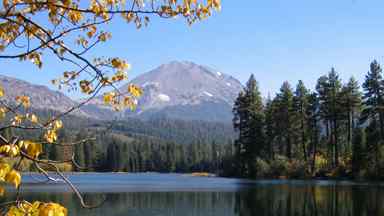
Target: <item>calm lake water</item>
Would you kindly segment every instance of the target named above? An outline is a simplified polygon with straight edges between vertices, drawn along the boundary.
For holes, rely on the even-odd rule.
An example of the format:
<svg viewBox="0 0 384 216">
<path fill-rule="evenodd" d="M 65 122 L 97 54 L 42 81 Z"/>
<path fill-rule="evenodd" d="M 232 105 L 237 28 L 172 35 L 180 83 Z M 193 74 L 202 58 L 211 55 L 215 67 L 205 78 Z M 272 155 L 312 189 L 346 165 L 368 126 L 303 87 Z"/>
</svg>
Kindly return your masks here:
<svg viewBox="0 0 384 216">
<path fill-rule="evenodd" d="M 23 176 L 23 181 L 28 183 L 24 184 L 22 188 L 24 198 L 28 200 L 38 200 L 59 202 L 68 208 L 71 215 L 112 216 L 226 216 L 338 216 L 377 216 L 384 215 L 384 184 L 378 183 L 339 181 L 306 181 L 272 180 L 253 181 L 224 178 L 193 177 L 186 175 L 145 173 L 147 174 L 105 174 L 90 173 L 84 174 L 68 175 L 71 180 L 84 194 L 87 203 L 96 204 L 105 199 L 104 205 L 95 209 L 82 209 L 77 198 L 64 184 L 56 183 L 46 184 L 36 183 L 36 178 L 43 178 L 40 176 L 30 177 L 30 175 Z"/>
</svg>

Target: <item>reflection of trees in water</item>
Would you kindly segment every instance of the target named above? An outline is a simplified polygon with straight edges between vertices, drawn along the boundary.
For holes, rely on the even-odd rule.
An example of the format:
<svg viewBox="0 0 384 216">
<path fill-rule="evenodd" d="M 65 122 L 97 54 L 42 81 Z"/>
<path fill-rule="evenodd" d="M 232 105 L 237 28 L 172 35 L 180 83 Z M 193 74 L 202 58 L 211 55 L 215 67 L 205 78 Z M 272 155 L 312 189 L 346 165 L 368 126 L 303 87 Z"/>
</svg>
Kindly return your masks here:
<svg viewBox="0 0 384 216">
<path fill-rule="evenodd" d="M 55 201 L 61 203 L 69 209 L 70 215 L 116 216 L 131 215 L 129 216 L 172 215 L 193 216 L 197 215 L 228 216 L 232 216 L 235 202 L 235 192 L 163 192 L 141 193 L 136 192 L 134 193 L 120 193 L 106 194 L 106 200 L 103 205 L 99 208 L 89 210 L 81 208 L 76 197 L 71 194 L 55 194 L 43 193 L 36 195 L 27 194 L 26 199 L 29 200 Z M 101 194 L 85 194 L 85 200 L 92 203 L 97 203 L 104 198 Z"/>
<path fill-rule="evenodd" d="M 262 186 L 246 191 L 241 192 L 236 195 L 236 204 L 235 209 L 236 215 L 243 216 L 251 216 L 255 215 L 266 216 L 356 216 L 363 216 L 384 215 L 384 189 L 376 186 L 359 187 L 333 186 L 298 186 L 290 185 L 270 186 Z"/>
<path fill-rule="evenodd" d="M 359 187 L 337 186 L 269 185 L 263 186 L 261 185 L 255 188 L 238 192 L 167 192 L 106 194 L 107 201 L 100 208 L 89 210 L 81 208 L 77 199 L 72 193 L 51 193 L 25 194 L 27 200 L 55 201 L 64 204 L 70 211 L 70 215 L 116 216 L 124 215 L 137 216 L 163 215 L 188 216 L 196 216 L 200 215 L 209 216 L 318 216 L 365 216 L 384 215 L 384 188 L 373 186 Z M 104 198 L 101 194 L 95 194 L 91 193 L 84 196 L 89 203 L 97 203 Z"/>
</svg>

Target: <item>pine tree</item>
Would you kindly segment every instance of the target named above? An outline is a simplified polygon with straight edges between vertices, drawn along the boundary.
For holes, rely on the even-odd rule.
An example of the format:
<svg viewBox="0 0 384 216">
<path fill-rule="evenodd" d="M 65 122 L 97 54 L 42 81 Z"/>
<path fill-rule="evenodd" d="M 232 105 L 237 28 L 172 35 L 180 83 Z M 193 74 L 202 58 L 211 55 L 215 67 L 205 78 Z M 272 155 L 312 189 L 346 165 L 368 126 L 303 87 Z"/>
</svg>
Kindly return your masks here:
<svg viewBox="0 0 384 216">
<path fill-rule="evenodd" d="M 294 100 L 292 88 L 288 82 L 284 82 L 280 89 L 280 92 L 276 95 L 277 107 L 276 119 L 279 123 L 279 127 L 278 130 L 280 135 L 284 141 L 285 145 L 285 153 L 288 158 L 292 160 L 292 153 L 293 149 L 294 139 L 296 132 L 294 128 L 294 121 L 295 117 L 294 112 Z"/>
<path fill-rule="evenodd" d="M 341 115 L 342 113 L 342 106 L 340 102 L 341 88 L 341 81 L 337 73 L 333 67 L 327 76 L 323 76 L 319 78 L 316 88 L 319 96 L 321 117 L 325 123 L 327 135 L 329 143 L 329 152 L 332 157 L 334 166 L 338 167 L 339 161 L 339 140 L 340 142 L 339 131 L 341 126 L 341 122 L 343 118 Z"/>
<path fill-rule="evenodd" d="M 258 86 L 258 84 L 253 75 L 251 75 L 243 91 L 239 95 L 235 102 L 235 106 L 233 110 L 234 114 L 234 120 L 233 118 L 234 128 L 239 132 L 239 136 L 236 141 L 237 155 L 240 173 L 242 175 L 250 175 L 254 174 L 253 164 L 255 157 L 262 157 L 265 150 L 265 142 L 264 123 L 265 119 L 262 98 Z"/>
<path fill-rule="evenodd" d="M 315 170 L 316 155 L 318 151 L 318 146 L 320 135 L 320 131 L 319 120 L 320 116 L 319 109 L 320 105 L 319 104 L 319 99 L 317 93 L 314 92 L 309 95 L 308 100 L 308 104 L 307 108 L 306 113 L 308 119 L 307 124 L 308 132 L 310 135 L 310 144 L 312 152 L 312 159 L 311 170 L 313 174 Z"/>
<path fill-rule="evenodd" d="M 309 91 L 305 86 L 302 80 L 299 80 L 299 81 L 296 87 L 294 98 L 294 108 L 295 114 L 297 118 L 296 119 L 298 122 L 299 127 L 298 128 L 301 145 L 304 160 L 307 161 L 308 154 L 307 149 L 308 136 L 307 131 L 308 133 L 307 124 L 308 118 L 307 113 L 307 109 L 309 105 Z"/>
<path fill-rule="evenodd" d="M 352 77 L 351 77 L 346 85 L 343 86 L 341 94 L 341 102 L 347 121 L 346 130 L 347 128 L 347 150 L 351 152 L 351 143 L 353 135 L 353 132 L 356 126 L 355 121 L 356 120 L 361 108 L 361 103 L 362 103 L 361 99 L 362 95 L 360 91 L 358 82 Z"/>
<path fill-rule="evenodd" d="M 275 152 L 274 147 L 274 143 L 276 135 L 276 131 L 277 125 L 275 119 L 276 104 L 274 100 L 273 100 L 268 96 L 265 108 L 265 130 L 266 142 L 268 154 L 269 159 L 273 160 L 274 158 Z"/>
<path fill-rule="evenodd" d="M 379 123 L 380 134 L 380 138 L 383 139 L 384 137 L 384 111 L 382 108 L 384 105 L 384 87 L 383 82 L 382 71 L 381 67 L 375 59 L 370 66 L 370 70 L 367 74 L 365 78 L 365 82 L 363 84 L 363 88 L 364 92 L 363 99 L 364 108 L 362 112 L 362 116 L 361 117 L 362 123 L 366 123 L 367 121 L 377 119 Z"/>
</svg>

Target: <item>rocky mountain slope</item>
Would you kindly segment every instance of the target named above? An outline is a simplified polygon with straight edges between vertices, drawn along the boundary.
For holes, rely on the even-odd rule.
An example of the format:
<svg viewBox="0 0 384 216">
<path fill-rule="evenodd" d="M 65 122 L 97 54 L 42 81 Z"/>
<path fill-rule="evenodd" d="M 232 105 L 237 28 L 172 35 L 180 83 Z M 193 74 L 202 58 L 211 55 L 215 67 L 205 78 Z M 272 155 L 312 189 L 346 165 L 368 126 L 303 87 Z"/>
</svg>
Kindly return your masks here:
<svg viewBox="0 0 384 216">
<path fill-rule="evenodd" d="M 14 102 L 15 97 L 22 95 L 29 96 L 32 108 L 42 110 L 51 110 L 61 112 L 63 112 L 78 104 L 70 98 L 65 95 L 61 92 L 52 90 L 45 86 L 32 84 L 25 81 L 6 76 L 0 75 L 0 85 L 4 88 L 5 92 L 4 100 L 8 102 Z M 73 113 L 77 115 L 87 116 L 87 114 L 81 110 Z"/>
<path fill-rule="evenodd" d="M 144 95 L 139 99 L 137 111 L 133 112 L 129 110 L 117 113 L 103 105 L 102 96 L 96 98 L 89 104 L 85 106 L 75 114 L 100 119 L 111 119 L 115 117 L 123 118 L 132 117 L 136 117 L 144 119 L 153 118 L 169 118 L 187 120 L 199 120 L 225 122 L 230 122 L 232 118 L 232 108 L 234 101 L 242 87 L 241 83 L 233 77 L 201 65 L 190 62 L 184 62 L 174 61 L 167 64 L 164 64 L 149 72 L 141 75 L 130 82 L 142 87 L 144 91 Z M 6 91 L 6 100 L 12 99 L 17 95 L 25 95 L 30 96 L 33 108 L 40 109 L 48 109 L 58 111 L 64 111 L 78 103 L 58 91 L 54 91 L 44 86 L 35 85 L 24 81 L 0 75 L 0 83 Z M 121 87 L 126 89 L 126 86 Z"/>
<path fill-rule="evenodd" d="M 231 112 L 234 101 L 242 87 L 241 83 L 233 77 L 206 67 L 190 62 L 184 62 L 175 61 L 165 64 L 147 73 L 140 75 L 131 82 L 143 88 L 145 94 L 140 98 L 136 112 L 126 111 L 121 116 L 135 116 L 143 118 L 164 117 L 179 119 L 190 120 L 222 121 L 227 122 L 231 120 L 232 116 Z M 101 97 L 98 101 L 94 101 L 92 105 L 87 106 L 86 110 L 102 118 L 107 115 L 106 107 L 103 107 Z M 121 88 L 127 88 L 126 85 Z"/>
</svg>

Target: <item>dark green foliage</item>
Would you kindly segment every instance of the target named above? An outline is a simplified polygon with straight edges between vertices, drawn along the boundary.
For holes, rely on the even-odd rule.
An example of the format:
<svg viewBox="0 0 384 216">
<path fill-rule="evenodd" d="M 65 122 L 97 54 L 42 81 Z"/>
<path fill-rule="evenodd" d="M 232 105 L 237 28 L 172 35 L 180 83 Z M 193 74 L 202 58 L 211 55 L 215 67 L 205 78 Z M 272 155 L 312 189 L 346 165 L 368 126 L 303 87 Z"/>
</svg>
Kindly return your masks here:
<svg viewBox="0 0 384 216">
<path fill-rule="evenodd" d="M 329 143 L 328 150 L 328 154 L 333 163 L 334 166 L 337 167 L 339 163 L 339 152 L 340 148 L 339 144 L 340 140 L 340 129 L 342 125 L 341 121 L 344 119 L 342 108 L 340 101 L 341 93 L 341 81 L 337 73 L 333 67 L 328 74 L 329 75 L 320 77 L 317 84 L 316 89 L 319 96 L 319 100 L 320 106 L 319 108 L 322 119 L 326 127 L 327 137 Z"/>
<path fill-rule="evenodd" d="M 310 98 L 309 91 L 305 86 L 303 82 L 300 79 L 296 87 L 294 98 L 294 108 L 296 115 L 296 122 L 294 122 L 298 125 L 297 130 L 299 139 L 299 143 L 301 143 L 301 146 L 303 158 L 306 162 L 308 159 L 308 152 L 309 152 L 308 148 L 309 134 L 309 130 L 307 122 L 309 121 L 308 111 L 307 111 L 310 105 L 309 102 Z"/>
<path fill-rule="evenodd" d="M 238 165 L 239 175 L 246 176 L 256 172 L 254 165 L 254 161 L 256 157 L 263 157 L 266 151 L 267 153 L 264 127 L 265 117 L 262 99 L 258 86 L 258 84 L 253 75 L 251 75 L 244 90 L 239 95 L 235 102 L 235 105 L 233 110 L 234 114 L 234 120 L 233 118 L 234 127 L 239 133 L 239 137 L 235 142 L 238 161 L 236 161 Z"/>
<path fill-rule="evenodd" d="M 383 82 L 382 71 L 381 66 L 376 62 L 378 61 L 373 61 L 370 66 L 370 70 L 367 74 L 365 78 L 365 82 L 363 84 L 364 93 L 363 98 L 364 109 L 363 109 L 361 117 L 362 122 L 365 123 L 370 120 L 378 120 L 379 122 L 380 134 L 381 138 L 384 138 L 384 112 L 382 108 L 384 105 L 384 87 Z"/>
<path fill-rule="evenodd" d="M 239 137 L 237 143 L 236 161 L 244 164 L 252 162 L 254 169 L 249 169 L 247 173 L 241 173 L 248 177 L 349 177 L 370 177 L 381 178 L 384 170 L 383 150 L 384 102 L 384 84 L 381 67 L 375 60 L 371 65 L 363 85 L 364 95 L 361 93 L 359 84 L 353 77 L 343 84 L 338 74 L 334 68 L 326 75 L 319 78 L 314 92 L 306 88 L 303 82 L 299 81 L 294 92 L 288 82 L 284 82 L 280 90 L 273 99 L 268 96 L 263 113 L 257 113 L 265 119 L 253 125 L 249 114 L 253 107 L 247 101 L 247 92 L 250 87 L 249 83 L 255 83 L 253 75 L 245 90 L 239 96 L 236 102 L 234 110 L 235 118 L 234 125 L 239 131 Z M 257 135 L 259 131 L 266 138 L 264 142 L 252 138 L 252 133 Z M 247 145 L 257 148 L 243 148 Z M 257 154 L 263 151 L 267 154 Z M 255 145 L 261 143 L 264 145 Z"/>
<path fill-rule="evenodd" d="M 276 114 L 276 119 L 279 123 L 277 128 L 279 139 L 283 143 L 280 143 L 281 147 L 280 148 L 285 152 L 284 154 L 290 159 L 292 158 L 292 154 L 294 145 L 294 137 L 296 132 L 294 126 L 295 121 L 294 106 L 294 101 L 293 90 L 288 82 L 284 82 L 280 89 L 280 92 L 276 96 L 275 100 L 276 104 L 276 109 L 275 116 Z"/>
<path fill-rule="evenodd" d="M 353 138 L 353 143 L 352 150 L 353 154 L 352 161 L 352 171 L 355 176 L 359 176 L 361 171 L 365 167 L 366 157 L 365 142 L 366 138 L 365 135 L 365 131 L 361 128 L 356 128 L 354 129 Z"/>
<path fill-rule="evenodd" d="M 347 140 L 347 145 L 345 149 L 347 151 L 351 149 L 351 143 L 353 135 L 353 132 L 356 126 L 356 121 L 358 118 L 358 114 L 360 113 L 362 104 L 362 98 L 361 100 L 362 95 L 359 89 L 359 85 L 357 81 L 352 77 L 351 77 L 347 84 L 343 86 L 340 99 L 341 101 L 341 105 L 343 109 L 343 112 L 346 113 L 346 117 L 347 121 L 346 120 Z"/>
</svg>

